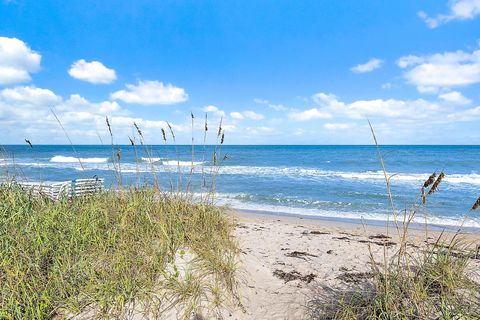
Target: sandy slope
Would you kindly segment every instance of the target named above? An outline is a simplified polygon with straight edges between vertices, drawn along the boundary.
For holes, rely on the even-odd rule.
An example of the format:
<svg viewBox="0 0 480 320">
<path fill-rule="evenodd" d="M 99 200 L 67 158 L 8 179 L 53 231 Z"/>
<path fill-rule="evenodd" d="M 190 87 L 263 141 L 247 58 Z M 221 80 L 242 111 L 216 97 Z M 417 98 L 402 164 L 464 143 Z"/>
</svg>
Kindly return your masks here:
<svg viewBox="0 0 480 320">
<path fill-rule="evenodd" d="M 366 231 L 361 225 L 278 216 L 260 215 L 241 213 L 232 213 L 237 224 L 236 233 L 242 252 L 240 260 L 243 272 L 240 293 L 242 297 L 243 307 L 226 314 L 226 319 L 304 319 L 308 311 L 307 303 L 316 297 L 315 292 L 327 292 L 325 288 L 342 288 L 357 281 L 369 271 L 370 257 L 368 251 L 368 243 L 370 243 L 375 260 L 383 261 L 384 250 L 383 241 L 389 242 L 387 255 L 392 255 L 396 249 L 397 237 L 393 234 L 396 230 L 390 230 L 391 239 L 386 237 L 386 227 L 366 227 Z M 424 231 L 419 230 L 412 233 L 412 243 L 420 245 L 426 240 Z M 480 260 L 474 260 L 477 270 L 480 266 Z M 430 232 L 431 240 L 439 233 Z M 470 238 L 479 242 L 480 236 L 474 236 Z M 291 278 L 301 278 L 293 280 L 287 278 L 292 271 Z"/>
</svg>

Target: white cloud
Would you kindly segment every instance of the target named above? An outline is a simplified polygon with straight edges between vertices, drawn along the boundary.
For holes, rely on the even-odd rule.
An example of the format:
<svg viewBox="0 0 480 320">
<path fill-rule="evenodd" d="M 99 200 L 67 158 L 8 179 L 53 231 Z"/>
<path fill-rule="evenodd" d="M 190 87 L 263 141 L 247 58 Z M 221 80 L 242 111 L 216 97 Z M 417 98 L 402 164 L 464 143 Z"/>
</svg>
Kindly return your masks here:
<svg viewBox="0 0 480 320">
<path fill-rule="evenodd" d="M 233 119 L 238 120 L 248 119 L 255 120 L 260 120 L 264 119 L 264 116 L 261 114 L 257 113 L 253 111 L 247 110 L 248 111 L 238 112 L 231 112 L 230 115 Z"/>
<path fill-rule="evenodd" d="M 455 20 L 471 20 L 480 14 L 480 0 L 450 0 L 448 3 L 449 10 L 449 14 L 440 14 L 434 17 L 430 17 L 429 15 L 422 11 L 418 12 L 419 17 L 423 19 L 429 28 L 435 28 L 442 24 Z"/>
<path fill-rule="evenodd" d="M 479 106 L 472 108 L 457 112 L 448 114 L 446 118 L 451 121 L 478 121 L 480 118 L 480 106 Z"/>
<path fill-rule="evenodd" d="M 231 112 L 230 115 L 233 119 L 238 120 L 243 120 L 244 118 L 244 116 L 239 112 Z"/>
<path fill-rule="evenodd" d="M 249 133 L 254 135 L 267 134 L 271 134 L 275 132 L 275 129 L 270 127 L 264 126 L 259 126 L 257 127 L 247 127 L 246 129 Z"/>
<path fill-rule="evenodd" d="M 266 105 L 270 108 L 276 111 L 284 111 L 288 110 L 288 108 L 282 104 L 273 104 L 268 101 L 269 100 L 256 98 L 254 100 L 255 103 L 260 104 Z"/>
<path fill-rule="evenodd" d="M 446 88 L 471 85 L 471 84 L 480 83 L 480 50 L 476 50 L 471 53 L 467 53 L 462 51 L 448 52 L 426 56 L 415 56 L 411 55 L 400 58 L 397 62 L 398 66 L 407 70 L 404 74 L 405 79 L 410 83 L 416 86 L 420 92 L 436 92 L 441 88 Z"/>
<path fill-rule="evenodd" d="M 243 114 L 246 118 L 248 118 L 252 120 L 260 120 L 264 119 L 264 116 L 261 114 L 257 113 L 253 111 L 244 111 Z"/>
<path fill-rule="evenodd" d="M 300 112 L 295 112 L 288 115 L 292 119 L 302 121 L 316 119 L 327 119 L 335 117 L 346 117 L 351 119 L 380 118 L 386 119 L 390 118 L 395 119 L 424 119 L 443 111 L 448 111 L 446 107 L 440 104 L 422 99 L 410 100 L 385 99 L 358 100 L 348 103 L 340 101 L 334 94 L 320 93 L 315 94 L 312 98 L 320 107 L 308 109 Z"/>
<path fill-rule="evenodd" d="M 289 118 L 294 120 L 301 121 L 306 121 L 316 119 L 327 119 L 332 117 L 333 116 L 329 113 L 325 111 L 323 111 L 318 108 L 312 108 L 307 110 L 299 112 L 293 112 L 289 114 Z"/>
<path fill-rule="evenodd" d="M 288 108 L 282 104 L 269 104 L 268 107 L 276 111 L 284 111 L 288 110 Z"/>
<path fill-rule="evenodd" d="M 61 97 L 58 96 L 50 90 L 46 89 L 38 88 L 31 86 L 25 87 L 6 88 L 0 91 L 0 98 L 5 102 L 12 104 L 26 104 L 44 106 L 55 105 L 61 101 Z"/>
<path fill-rule="evenodd" d="M 407 55 L 409 56 L 404 56 L 397 60 L 397 65 L 401 68 L 406 68 L 410 66 L 422 63 L 425 61 L 425 58 L 413 55 Z"/>
<path fill-rule="evenodd" d="M 225 113 L 224 111 L 219 109 L 218 107 L 211 105 L 205 107 L 202 109 L 204 113 L 205 112 L 213 114 L 218 117 L 224 117 Z"/>
<path fill-rule="evenodd" d="M 260 104 L 265 104 L 265 105 L 269 104 L 269 101 L 265 99 L 255 98 L 254 97 L 254 102 Z"/>
<path fill-rule="evenodd" d="M 31 81 L 30 73 L 36 72 L 40 70 L 41 55 L 33 51 L 22 41 L 16 38 L 0 37 L 0 85 L 5 85 Z"/>
<path fill-rule="evenodd" d="M 344 130 L 353 128 L 356 125 L 352 123 L 326 123 L 325 125 L 324 123 L 324 128 L 328 130 Z"/>
<path fill-rule="evenodd" d="M 50 90 L 31 86 L 8 88 L 0 90 L 0 126 L 16 130 L 6 130 L 1 139 L 13 143 L 22 142 L 24 138 L 34 139 L 36 143 L 66 143 L 64 134 L 50 110 L 54 111 L 71 137 L 74 143 L 99 143 L 98 134 L 108 140 L 109 136 L 104 117 L 108 116 L 116 139 L 127 142 L 127 134 L 131 133 L 133 122 L 138 124 L 149 141 L 160 142 L 158 133 L 161 128 L 166 128 L 166 122 L 159 120 L 154 120 L 131 116 L 128 110 L 124 109 L 115 101 L 92 102 L 77 94 L 72 94 L 68 99 L 63 99 Z M 176 132 L 184 132 L 189 129 L 187 125 L 179 125 L 171 124 Z"/>
<path fill-rule="evenodd" d="M 156 81 L 139 81 L 138 85 L 128 84 L 126 86 L 127 90 L 121 90 L 113 93 L 109 96 L 115 100 L 120 100 L 129 103 L 133 103 L 145 105 L 165 105 L 178 103 L 188 101 L 188 95 L 183 88 L 176 87 L 171 84 L 164 85 L 162 82 Z"/>
<path fill-rule="evenodd" d="M 367 62 L 363 64 L 359 64 L 355 66 L 350 69 L 352 72 L 359 73 L 363 73 L 370 72 L 381 67 L 383 63 L 383 61 L 374 57 Z"/>
<path fill-rule="evenodd" d="M 87 62 L 83 59 L 74 62 L 68 72 L 70 76 L 77 79 L 89 82 L 95 84 L 107 84 L 111 83 L 117 79 L 115 70 L 108 68 L 99 61 L 95 61 Z"/>
<path fill-rule="evenodd" d="M 459 92 L 452 92 L 441 94 L 438 101 L 430 101 L 423 99 L 408 100 L 388 99 L 358 100 L 348 103 L 340 101 L 333 94 L 318 93 L 313 96 L 317 103 L 321 105 L 315 112 L 332 115 L 336 118 L 359 119 L 365 120 L 365 118 L 376 119 L 393 128 L 401 128 L 407 131 L 415 128 L 437 123 L 440 124 L 450 123 L 458 121 L 472 121 L 480 119 L 480 106 L 468 109 L 458 110 L 458 106 L 471 103 L 471 101 L 465 97 Z M 348 126 L 343 123 L 326 123 L 324 128 L 332 130 L 337 129 L 348 129 Z M 354 126 L 355 124 L 348 123 L 348 125 Z"/>
<path fill-rule="evenodd" d="M 465 105 L 471 103 L 472 101 L 464 96 L 460 92 L 456 91 L 451 91 L 453 92 L 444 93 L 439 95 L 439 99 L 440 99 L 448 103 L 451 103 L 457 105 Z"/>
<path fill-rule="evenodd" d="M 382 84 L 381 87 L 383 89 L 388 90 L 392 88 L 392 84 L 389 82 Z"/>
</svg>

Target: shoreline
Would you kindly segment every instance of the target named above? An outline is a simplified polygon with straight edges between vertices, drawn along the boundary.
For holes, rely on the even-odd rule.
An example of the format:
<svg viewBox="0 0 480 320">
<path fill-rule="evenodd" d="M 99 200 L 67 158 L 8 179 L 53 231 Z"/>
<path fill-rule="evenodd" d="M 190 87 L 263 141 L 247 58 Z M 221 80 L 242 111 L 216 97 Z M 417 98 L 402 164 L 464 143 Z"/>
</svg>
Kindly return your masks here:
<svg viewBox="0 0 480 320">
<path fill-rule="evenodd" d="M 356 226 L 364 224 L 371 227 L 386 228 L 387 226 L 387 220 L 368 219 L 356 218 L 348 218 L 325 216 L 319 216 L 270 211 L 263 210 L 243 209 L 232 207 L 231 210 L 244 215 L 253 217 L 258 216 L 273 217 L 277 217 L 297 219 L 308 221 L 316 221 L 326 223 L 335 224 Z M 459 230 L 459 225 L 445 225 L 432 223 L 428 223 L 427 226 L 428 231 L 454 233 Z M 473 234 L 480 234 L 480 227 L 463 226 L 462 233 Z M 409 224 L 409 230 L 425 231 L 425 223 L 413 222 Z M 395 228 L 394 222 L 390 221 L 388 225 L 389 228 Z M 400 226 L 402 225 L 400 221 Z"/>
</svg>

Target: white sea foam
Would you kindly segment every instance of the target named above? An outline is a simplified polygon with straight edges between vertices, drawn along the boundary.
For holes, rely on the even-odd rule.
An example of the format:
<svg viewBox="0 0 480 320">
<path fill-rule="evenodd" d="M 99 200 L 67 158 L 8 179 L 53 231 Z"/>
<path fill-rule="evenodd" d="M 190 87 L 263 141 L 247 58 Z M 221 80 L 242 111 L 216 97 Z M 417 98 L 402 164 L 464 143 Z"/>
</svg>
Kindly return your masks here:
<svg viewBox="0 0 480 320">
<path fill-rule="evenodd" d="M 378 213 L 371 212 L 367 213 L 342 211 L 325 210 L 313 208 L 303 208 L 277 205 L 263 204 L 251 202 L 247 202 L 234 199 L 227 195 L 218 194 L 216 198 L 216 203 L 219 205 L 228 205 L 235 209 L 242 210 L 262 212 L 278 214 L 284 214 L 327 218 L 338 219 L 346 219 L 359 220 L 362 218 L 373 221 L 378 221 L 382 222 L 387 220 L 388 212 L 376 212 Z M 463 217 L 445 217 L 435 216 L 427 216 L 427 223 L 442 226 L 450 226 L 452 227 L 459 226 Z M 480 220 L 476 218 L 472 218 L 465 222 L 464 227 L 480 228 Z M 422 214 L 413 219 L 415 223 L 421 224 L 425 224 L 425 218 Z"/>
<path fill-rule="evenodd" d="M 203 164 L 203 162 L 182 161 L 172 160 L 167 160 L 162 162 L 163 165 L 172 166 L 192 166 L 192 163 L 194 167 L 195 166 Z"/>
<path fill-rule="evenodd" d="M 249 175 L 262 177 L 263 176 L 280 176 L 291 179 L 310 179 L 314 180 L 327 179 L 338 179 L 364 181 L 372 181 L 380 183 L 384 183 L 384 175 L 382 171 L 342 171 L 324 170 L 312 168 L 292 167 L 247 166 L 219 166 L 218 173 L 222 175 Z M 448 184 L 480 185 L 480 174 L 475 172 L 467 173 L 457 173 L 449 174 L 448 171 L 443 181 Z M 49 166 L 54 163 L 56 167 L 72 168 L 73 164 L 75 168 L 79 162 L 78 158 L 57 155 L 51 158 L 49 163 L 40 163 L 16 162 L 15 165 L 34 166 Z M 413 184 L 419 186 L 429 177 L 431 173 L 392 173 L 390 181 L 394 183 L 404 183 Z M 161 158 L 151 158 L 155 165 L 157 172 L 170 171 L 172 170 L 164 167 L 192 167 L 192 161 L 165 160 Z M 114 170 L 113 166 L 108 166 L 108 158 L 79 158 L 86 169 L 91 170 Z M 137 164 L 133 163 L 121 163 L 122 169 L 133 172 L 150 172 L 151 168 L 147 166 L 141 166 L 137 169 Z M 205 162 L 193 161 L 194 173 L 202 173 L 201 166 Z M 203 169 L 207 173 L 212 171 L 212 167 L 206 165 Z M 149 158 L 141 158 L 147 163 Z M 2 165 L 6 165 L 5 161 Z"/>
<path fill-rule="evenodd" d="M 158 162 L 164 159 L 165 158 L 155 157 L 142 157 L 141 159 L 142 161 L 151 162 L 149 161 L 154 162 Z"/>
<path fill-rule="evenodd" d="M 311 168 L 291 167 L 264 167 L 242 166 L 226 166 L 220 167 L 219 174 L 240 174 L 263 175 L 267 176 L 272 175 L 282 175 L 294 178 L 340 178 L 348 180 L 384 180 L 385 178 L 382 171 L 347 172 L 345 171 L 329 171 Z M 480 174 L 474 173 L 468 173 L 464 174 L 447 174 L 444 180 L 446 182 L 454 184 L 462 183 L 467 184 L 480 184 Z M 425 181 L 430 175 L 430 173 L 401 173 L 395 174 L 391 173 L 391 181 L 409 182 L 418 183 Z"/>
<path fill-rule="evenodd" d="M 76 163 L 80 162 L 85 163 L 106 163 L 108 162 L 108 158 L 101 158 L 97 157 L 87 158 L 79 158 L 67 156 L 62 156 L 58 155 L 53 157 L 50 160 L 50 162 L 59 163 Z"/>
</svg>

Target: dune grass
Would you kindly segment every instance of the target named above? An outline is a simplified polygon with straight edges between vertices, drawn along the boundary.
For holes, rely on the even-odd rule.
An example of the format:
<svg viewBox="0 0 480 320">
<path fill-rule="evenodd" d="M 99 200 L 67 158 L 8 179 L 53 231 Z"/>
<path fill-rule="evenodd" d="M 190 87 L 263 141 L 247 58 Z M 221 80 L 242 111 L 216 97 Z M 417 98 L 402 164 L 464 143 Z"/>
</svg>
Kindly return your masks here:
<svg viewBox="0 0 480 320">
<path fill-rule="evenodd" d="M 176 310 L 177 318 L 188 318 L 192 313 L 207 314 L 218 310 L 236 297 L 235 258 L 238 248 L 231 234 L 232 226 L 223 209 L 206 203 L 195 203 L 188 198 L 159 192 L 155 188 L 128 189 L 120 192 L 110 191 L 87 198 L 79 198 L 57 202 L 33 197 L 12 186 L 2 186 L 0 193 L 0 319 L 48 319 L 57 315 L 70 317 L 89 310 L 91 317 L 120 317 L 128 313 L 137 312 L 154 317 Z"/>
<path fill-rule="evenodd" d="M 357 320 L 364 319 L 374 320 L 387 319 L 480 319 L 480 284 L 472 280 L 475 270 L 469 269 L 470 259 L 475 255 L 465 254 L 466 250 L 459 250 L 462 246 L 458 244 L 447 247 L 429 246 L 423 253 L 417 248 L 406 251 L 410 259 L 409 263 L 389 263 L 386 267 L 386 271 L 378 269 L 379 263 L 374 261 L 373 278 L 369 281 L 352 288 L 338 292 L 334 296 L 326 296 L 317 300 L 312 310 L 312 318 L 319 319 Z"/>
<path fill-rule="evenodd" d="M 132 123 L 136 133 L 130 140 L 137 162 L 136 185 L 129 187 L 123 185 L 121 148 L 115 142 L 110 120 L 106 117 L 112 152 L 111 162 L 117 183 L 108 190 L 86 197 L 64 198 L 60 201 L 53 201 L 46 197 L 33 196 L 28 189 L 23 189 L 14 182 L 28 179 L 13 160 L 12 170 L 5 173 L 7 183 L 0 184 L 0 319 L 103 318 L 130 318 L 137 314 L 150 318 L 197 318 L 218 316 L 224 309 L 239 305 L 237 290 L 237 256 L 239 249 L 232 235 L 233 227 L 223 207 L 214 206 L 213 197 L 217 169 L 208 174 L 202 172 L 201 197 L 196 199 L 192 192 L 191 178 L 193 174 L 194 156 L 193 138 L 194 118 L 192 113 L 192 166 L 187 177 L 188 185 L 183 185 L 179 155 L 177 150 L 178 172 L 171 174 L 166 170 L 170 185 L 160 186 L 152 153 L 146 143 L 141 129 L 137 123 Z M 143 153 L 148 161 L 153 184 L 140 185 L 139 152 Z M 217 144 L 214 148 L 212 167 L 216 167 L 221 145 L 225 139 L 221 120 L 216 134 Z M 81 159 L 60 120 L 52 110 L 54 116 L 69 142 L 83 170 Z M 203 159 L 206 159 L 207 119 L 205 115 Z M 175 134 L 167 121 L 172 141 L 176 148 Z M 27 139 L 30 151 L 35 152 L 35 146 Z M 163 140 L 167 146 L 166 130 L 162 128 Z"/>
<path fill-rule="evenodd" d="M 480 272 L 473 267 L 472 259 L 480 259 L 480 243 L 467 240 L 463 228 L 464 224 L 475 210 L 480 207 L 480 197 L 474 202 L 470 211 L 466 213 L 456 232 L 452 233 L 441 232 L 437 237 L 430 237 L 425 208 L 428 198 L 438 191 L 441 183 L 446 175 L 443 171 L 438 174 L 435 172 L 427 178 L 420 188 L 419 197 L 414 201 L 409 209 L 397 210 L 390 188 L 390 177 L 387 172 L 379 146 L 372 126 L 370 125 L 374 141 L 378 152 L 381 168 L 384 174 L 391 209 L 386 228 L 387 235 L 391 231 L 393 223 L 393 232 L 400 242 L 392 255 L 384 245 L 382 259 L 378 260 L 368 243 L 372 278 L 368 281 L 347 289 L 331 290 L 329 294 L 322 293 L 313 299 L 310 306 L 311 318 L 316 319 L 356 320 L 431 319 L 455 320 L 460 319 L 471 320 L 480 318 Z M 421 212 L 425 215 L 425 238 L 423 244 L 417 245 L 411 240 L 410 231 L 414 220 Z"/>
</svg>

